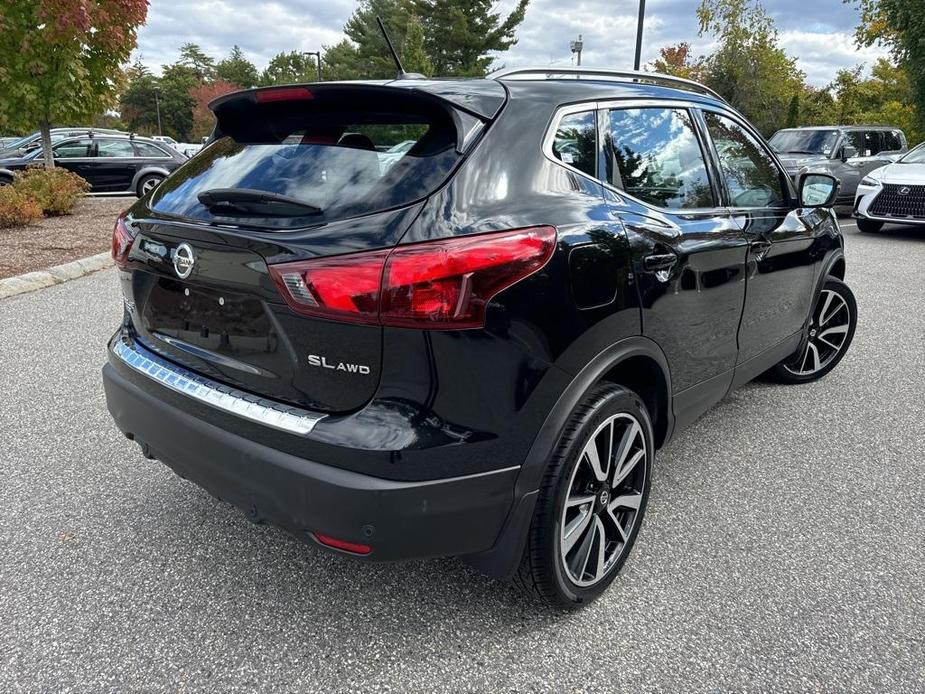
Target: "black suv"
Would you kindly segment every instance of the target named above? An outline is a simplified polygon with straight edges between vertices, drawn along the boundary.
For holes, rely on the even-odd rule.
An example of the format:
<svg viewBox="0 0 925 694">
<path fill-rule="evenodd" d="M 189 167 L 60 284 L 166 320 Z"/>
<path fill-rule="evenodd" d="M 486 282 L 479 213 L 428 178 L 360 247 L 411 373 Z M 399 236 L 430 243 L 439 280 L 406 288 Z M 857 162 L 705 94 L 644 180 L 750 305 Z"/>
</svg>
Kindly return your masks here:
<svg viewBox="0 0 925 694">
<path fill-rule="evenodd" d="M 492 576 L 513 577 L 555 605 L 574 606 L 594 598 L 614 579 L 634 543 L 645 511 L 655 451 L 727 393 L 766 371 L 792 384 L 820 378 L 843 358 L 855 330 L 856 304 L 846 284 L 842 237 L 830 208 L 838 183 L 828 174 L 806 175 L 798 193 L 773 153 L 745 120 L 711 92 L 693 83 L 637 73 L 520 70 L 487 79 L 320 84 L 234 92 L 211 103 L 218 125 L 211 144 L 117 221 L 112 242 L 126 308 L 103 371 L 108 406 L 119 428 L 144 451 L 258 521 L 267 520 L 326 548 L 373 561 L 457 554 Z"/>
<path fill-rule="evenodd" d="M 127 193 L 142 196 L 149 192 L 187 160 L 186 156 L 165 145 L 148 138 L 131 135 L 105 134 L 90 131 L 81 136 L 63 138 L 53 142 L 52 149 L 56 166 L 69 170 L 83 177 L 90 184 L 92 193 Z M 12 183 L 14 173 L 42 163 L 43 151 L 41 145 L 23 155 L 10 158 L 0 158 L 0 185 Z"/>
</svg>

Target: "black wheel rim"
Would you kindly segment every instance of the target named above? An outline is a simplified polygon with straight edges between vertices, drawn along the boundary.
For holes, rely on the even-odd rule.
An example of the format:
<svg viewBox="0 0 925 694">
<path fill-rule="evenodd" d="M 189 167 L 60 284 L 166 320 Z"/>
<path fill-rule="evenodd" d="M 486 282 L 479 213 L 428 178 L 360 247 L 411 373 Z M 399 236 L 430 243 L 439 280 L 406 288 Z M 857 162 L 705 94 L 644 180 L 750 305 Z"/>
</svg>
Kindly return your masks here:
<svg viewBox="0 0 925 694">
<path fill-rule="evenodd" d="M 586 442 L 571 475 L 559 526 L 559 551 L 566 574 L 573 583 L 582 587 L 593 586 L 608 576 L 624 553 L 640 516 L 646 475 L 647 457 L 646 437 L 641 424 L 633 415 L 622 413 L 610 417 L 599 426 Z"/>
</svg>

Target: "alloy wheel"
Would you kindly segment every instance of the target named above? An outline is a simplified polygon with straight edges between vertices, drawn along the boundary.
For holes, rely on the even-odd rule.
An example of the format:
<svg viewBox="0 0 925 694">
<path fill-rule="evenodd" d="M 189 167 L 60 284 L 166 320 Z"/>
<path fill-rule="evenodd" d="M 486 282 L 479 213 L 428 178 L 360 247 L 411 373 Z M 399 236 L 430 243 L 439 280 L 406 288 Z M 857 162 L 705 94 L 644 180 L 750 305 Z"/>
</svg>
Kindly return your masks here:
<svg viewBox="0 0 925 694">
<path fill-rule="evenodd" d="M 586 443 L 571 475 L 560 523 L 560 554 L 568 578 L 578 586 L 587 587 L 598 583 L 612 570 L 622 555 L 639 517 L 646 477 L 647 447 L 643 428 L 635 417 L 627 413 L 621 413 L 610 417 L 600 425 Z"/>
<path fill-rule="evenodd" d="M 146 195 L 156 188 L 160 182 L 160 180 L 156 178 L 148 178 L 143 182 L 141 187 L 142 195 Z"/>
<path fill-rule="evenodd" d="M 830 364 L 842 351 L 848 336 L 851 320 L 851 314 L 846 300 L 836 291 L 829 289 L 823 289 L 810 325 L 805 346 L 796 359 L 783 365 L 786 370 L 797 376 L 808 376 L 820 371 Z"/>
</svg>

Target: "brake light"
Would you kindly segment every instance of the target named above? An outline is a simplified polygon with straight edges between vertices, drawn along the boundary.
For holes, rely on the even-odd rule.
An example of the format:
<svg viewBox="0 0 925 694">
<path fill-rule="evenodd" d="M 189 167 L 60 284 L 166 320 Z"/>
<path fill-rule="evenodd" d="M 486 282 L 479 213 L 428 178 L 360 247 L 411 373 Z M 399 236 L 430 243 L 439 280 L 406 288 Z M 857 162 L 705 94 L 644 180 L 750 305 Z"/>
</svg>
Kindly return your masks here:
<svg viewBox="0 0 925 694">
<path fill-rule="evenodd" d="M 299 313 L 347 321 L 432 329 L 464 329 L 484 326 L 487 303 L 498 293 L 541 269 L 554 253 L 556 239 L 556 228 L 545 226 L 428 242 L 395 248 L 391 251 L 379 251 L 268 266 L 270 273 L 287 303 Z"/>
<path fill-rule="evenodd" d="M 124 268 L 127 264 L 129 254 L 134 240 L 134 236 L 125 223 L 124 218 L 121 216 L 117 218 L 112 235 L 111 253 L 113 260 L 117 266 Z"/>
<path fill-rule="evenodd" d="M 282 87 L 276 88 L 264 89 L 256 92 L 256 99 L 258 103 L 300 100 L 310 100 L 314 98 L 312 93 L 307 87 Z"/>
</svg>

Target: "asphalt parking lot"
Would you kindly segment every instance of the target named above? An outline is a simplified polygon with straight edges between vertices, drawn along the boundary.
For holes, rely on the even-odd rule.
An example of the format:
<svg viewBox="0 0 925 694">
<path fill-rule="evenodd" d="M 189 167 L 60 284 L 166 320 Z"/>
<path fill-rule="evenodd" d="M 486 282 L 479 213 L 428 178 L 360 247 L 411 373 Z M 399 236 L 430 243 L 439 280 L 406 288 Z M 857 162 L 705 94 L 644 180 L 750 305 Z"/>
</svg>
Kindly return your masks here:
<svg viewBox="0 0 925 694">
<path fill-rule="evenodd" d="M 428 691 L 685 691 L 925 691 L 925 230 L 893 228 L 865 236 L 845 221 L 849 282 L 858 297 L 860 320 L 853 347 L 841 365 L 820 383 L 798 387 L 756 383 L 734 393 L 661 452 L 655 470 L 650 507 L 637 547 L 617 582 L 602 600 L 575 614 L 549 613 L 451 559 L 395 565 L 362 565 L 298 543 L 274 528 L 252 525 L 239 513 L 148 460 L 117 432 L 106 411 L 98 372 L 121 309 L 114 270 L 0 302 L 0 692 L 197 691 Z"/>
</svg>

